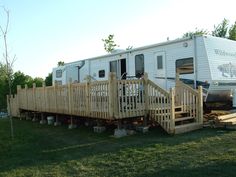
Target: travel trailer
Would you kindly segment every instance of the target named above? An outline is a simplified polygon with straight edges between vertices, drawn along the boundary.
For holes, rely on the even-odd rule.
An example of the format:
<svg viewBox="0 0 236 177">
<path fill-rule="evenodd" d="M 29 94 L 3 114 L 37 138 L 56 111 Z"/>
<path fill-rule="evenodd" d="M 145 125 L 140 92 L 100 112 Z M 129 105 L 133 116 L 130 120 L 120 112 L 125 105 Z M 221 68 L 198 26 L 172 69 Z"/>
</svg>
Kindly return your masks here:
<svg viewBox="0 0 236 177">
<path fill-rule="evenodd" d="M 196 89 L 199 85 L 203 86 L 204 92 L 204 99 L 206 102 L 227 101 L 233 102 L 233 106 L 236 107 L 236 41 L 205 35 L 199 35 L 191 37 L 179 39 L 133 49 L 129 50 L 116 50 L 110 54 L 82 60 L 70 63 L 54 68 L 53 69 L 53 83 L 64 85 L 70 82 L 77 82 L 75 83 L 85 82 L 88 75 L 93 81 L 107 80 L 108 78 L 109 72 L 115 72 L 118 79 L 125 79 L 140 78 L 145 71 L 148 75 L 148 78 L 161 87 L 167 90 L 174 86 L 176 77 L 180 78 L 185 83 Z"/>
</svg>

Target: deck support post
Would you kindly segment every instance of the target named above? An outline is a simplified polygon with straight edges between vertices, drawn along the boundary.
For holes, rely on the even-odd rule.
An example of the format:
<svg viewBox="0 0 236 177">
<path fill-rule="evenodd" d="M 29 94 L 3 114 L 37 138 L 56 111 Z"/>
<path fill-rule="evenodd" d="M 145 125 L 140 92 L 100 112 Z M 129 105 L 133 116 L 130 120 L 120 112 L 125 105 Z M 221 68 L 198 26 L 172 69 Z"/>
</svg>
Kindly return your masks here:
<svg viewBox="0 0 236 177">
<path fill-rule="evenodd" d="M 46 124 L 46 119 L 45 121 L 44 113 L 41 113 L 41 117 L 40 124 Z"/>
<path fill-rule="evenodd" d="M 68 129 L 73 129 L 77 127 L 76 123 L 75 125 L 73 121 L 73 116 L 70 116 L 70 123 L 68 127 Z"/>
<path fill-rule="evenodd" d="M 31 120 L 30 113 L 28 112 L 26 112 L 26 120 Z"/>
<path fill-rule="evenodd" d="M 98 120 L 96 120 L 96 126 L 93 127 L 95 133 L 101 133 L 105 131 L 106 129 L 106 127 L 102 125 L 102 122 Z"/>
<path fill-rule="evenodd" d="M 122 137 L 127 136 L 127 133 L 126 128 L 125 130 L 122 126 L 122 120 L 118 120 L 117 125 L 117 127 L 114 131 L 114 137 L 118 138 Z"/>
<path fill-rule="evenodd" d="M 33 113 L 34 115 L 32 121 L 32 122 L 36 122 L 37 120 L 37 116 L 35 112 Z"/>
<path fill-rule="evenodd" d="M 56 121 L 54 122 L 54 126 L 58 126 L 62 124 L 61 123 L 59 120 L 59 116 L 57 115 L 56 115 Z"/>
</svg>

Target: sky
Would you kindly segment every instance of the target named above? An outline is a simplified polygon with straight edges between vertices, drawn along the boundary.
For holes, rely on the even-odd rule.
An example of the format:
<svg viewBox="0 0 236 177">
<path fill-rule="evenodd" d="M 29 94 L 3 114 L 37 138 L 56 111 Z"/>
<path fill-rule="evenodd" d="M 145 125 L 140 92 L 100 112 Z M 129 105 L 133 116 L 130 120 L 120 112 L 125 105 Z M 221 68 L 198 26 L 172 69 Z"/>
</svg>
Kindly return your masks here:
<svg viewBox="0 0 236 177">
<path fill-rule="evenodd" d="M 10 23 L 8 36 L 8 46 L 11 58 L 16 54 L 16 60 L 13 66 L 14 71 L 20 71 L 32 77 L 40 77 L 45 78 L 52 70 L 52 68 L 57 66 L 58 61 L 70 62 L 106 54 L 103 45 L 102 39 L 106 39 L 109 34 L 114 34 L 114 39 L 121 49 L 125 49 L 129 46 L 138 47 L 166 41 L 168 37 L 171 40 L 181 37 L 185 32 L 192 31 L 196 29 L 205 29 L 210 32 L 214 29 L 214 25 L 221 23 L 224 18 L 228 19 L 231 25 L 236 21 L 236 0 L 142 0 L 0 0 L 0 5 L 6 7 L 10 12 Z M 6 17 L 2 10 L 0 12 L 0 23 L 3 27 Z M 0 34 L 0 52 L 3 53 L 3 42 Z M 1 57 L 0 61 L 4 61 Z"/>
</svg>

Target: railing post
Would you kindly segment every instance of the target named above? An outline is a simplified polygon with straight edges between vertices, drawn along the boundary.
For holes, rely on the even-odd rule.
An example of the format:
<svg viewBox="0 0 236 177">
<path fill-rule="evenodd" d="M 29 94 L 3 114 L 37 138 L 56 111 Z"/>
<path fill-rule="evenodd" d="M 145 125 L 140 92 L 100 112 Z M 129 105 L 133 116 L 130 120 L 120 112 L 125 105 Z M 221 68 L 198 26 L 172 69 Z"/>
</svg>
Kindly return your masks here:
<svg viewBox="0 0 236 177">
<path fill-rule="evenodd" d="M 147 122 L 149 109 L 149 100 L 148 85 L 148 74 L 146 73 L 144 73 L 144 78 L 143 76 L 144 82 L 144 94 L 145 108 L 144 122 L 144 126 L 147 126 Z"/>
<path fill-rule="evenodd" d="M 35 109 L 32 111 L 36 111 L 36 101 L 37 103 L 36 96 L 36 83 L 33 83 L 33 107 L 34 105 L 33 109 Z"/>
<path fill-rule="evenodd" d="M 117 115 L 118 113 L 118 106 L 117 101 L 118 93 L 117 95 L 118 90 L 117 89 L 117 85 L 116 74 L 114 73 L 109 73 L 109 81 L 108 79 L 109 85 L 108 84 L 109 89 L 109 93 L 108 95 L 109 103 L 108 101 L 109 105 L 109 115 L 110 119 L 116 118 L 114 117 L 119 115 Z"/>
<path fill-rule="evenodd" d="M 28 105 L 28 86 L 29 85 L 25 84 L 25 97 L 26 101 L 25 99 L 26 103 L 25 101 L 26 107 L 26 108 L 24 109 L 29 110 Z"/>
<path fill-rule="evenodd" d="M 68 109 L 70 116 L 72 113 L 72 100 L 71 87 L 71 83 L 72 85 L 71 79 L 69 83 L 68 84 L 68 88 L 67 86 L 68 92 Z"/>
<path fill-rule="evenodd" d="M 202 90 L 202 86 L 199 86 L 198 89 L 198 123 L 203 124 L 203 97 Z"/>
<path fill-rule="evenodd" d="M 170 117 L 170 133 L 174 134 L 175 130 L 175 90 L 176 89 L 172 88 L 170 90 L 170 114 L 171 112 Z"/>
<path fill-rule="evenodd" d="M 91 80 L 88 76 L 87 78 L 86 87 L 85 91 L 86 97 L 86 116 L 90 117 L 90 106 L 91 108 L 90 101 L 90 80 Z"/>
<path fill-rule="evenodd" d="M 58 113 L 57 106 L 57 89 L 58 85 L 57 82 L 55 82 L 53 88 L 54 86 L 54 105 L 55 103 L 54 112 L 57 113 Z"/>
<path fill-rule="evenodd" d="M 7 111 L 9 115 L 11 114 L 10 109 L 11 111 L 10 104 L 10 98 L 8 94 L 7 97 Z"/>
<path fill-rule="evenodd" d="M 18 109 L 17 114 L 19 115 L 16 115 L 20 117 L 20 104 L 21 106 L 20 101 L 21 87 L 21 85 L 17 85 L 17 92 L 16 96 L 17 100 L 17 111 Z"/>
<path fill-rule="evenodd" d="M 43 95 L 42 108 L 42 112 L 46 112 L 46 110 L 47 104 L 46 106 L 47 103 L 45 93 L 45 82 L 42 83 L 43 91 Z"/>
</svg>

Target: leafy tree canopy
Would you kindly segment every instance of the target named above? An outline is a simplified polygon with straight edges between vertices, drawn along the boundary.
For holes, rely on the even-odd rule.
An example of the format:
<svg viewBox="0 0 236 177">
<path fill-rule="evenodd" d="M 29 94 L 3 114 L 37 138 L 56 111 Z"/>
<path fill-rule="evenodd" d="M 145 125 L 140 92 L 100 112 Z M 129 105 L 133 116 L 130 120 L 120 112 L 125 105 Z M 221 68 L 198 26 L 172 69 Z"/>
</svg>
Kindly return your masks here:
<svg viewBox="0 0 236 177">
<path fill-rule="evenodd" d="M 210 33 L 206 30 L 204 29 L 197 29 L 196 27 L 195 31 L 192 31 L 184 33 L 182 37 L 184 38 L 187 37 L 193 37 L 195 35 L 202 35 Z"/>
<path fill-rule="evenodd" d="M 59 61 L 57 65 L 60 66 L 64 66 L 65 65 L 64 61 Z"/>
<path fill-rule="evenodd" d="M 114 36 L 115 35 L 111 34 L 105 39 L 102 39 L 102 40 L 104 43 L 104 47 L 105 51 L 108 51 L 106 52 L 110 53 L 116 48 L 114 47 L 118 47 L 120 46 L 116 44 L 114 40 Z"/>
<path fill-rule="evenodd" d="M 228 20 L 224 18 L 222 22 L 220 24 L 216 25 L 214 25 L 214 30 L 212 31 L 212 35 L 218 37 L 226 38 L 227 36 L 228 29 L 229 23 L 229 21 Z"/>
<path fill-rule="evenodd" d="M 52 73 L 49 73 L 47 77 L 45 79 L 45 85 L 48 86 L 52 86 Z"/>
<path fill-rule="evenodd" d="M 232 40 L 235 40 L 236 42 L 236 20 L 235 23 L 230 27 L 229 32 L 229 37 L 228 38 Z"/>
</svg>

